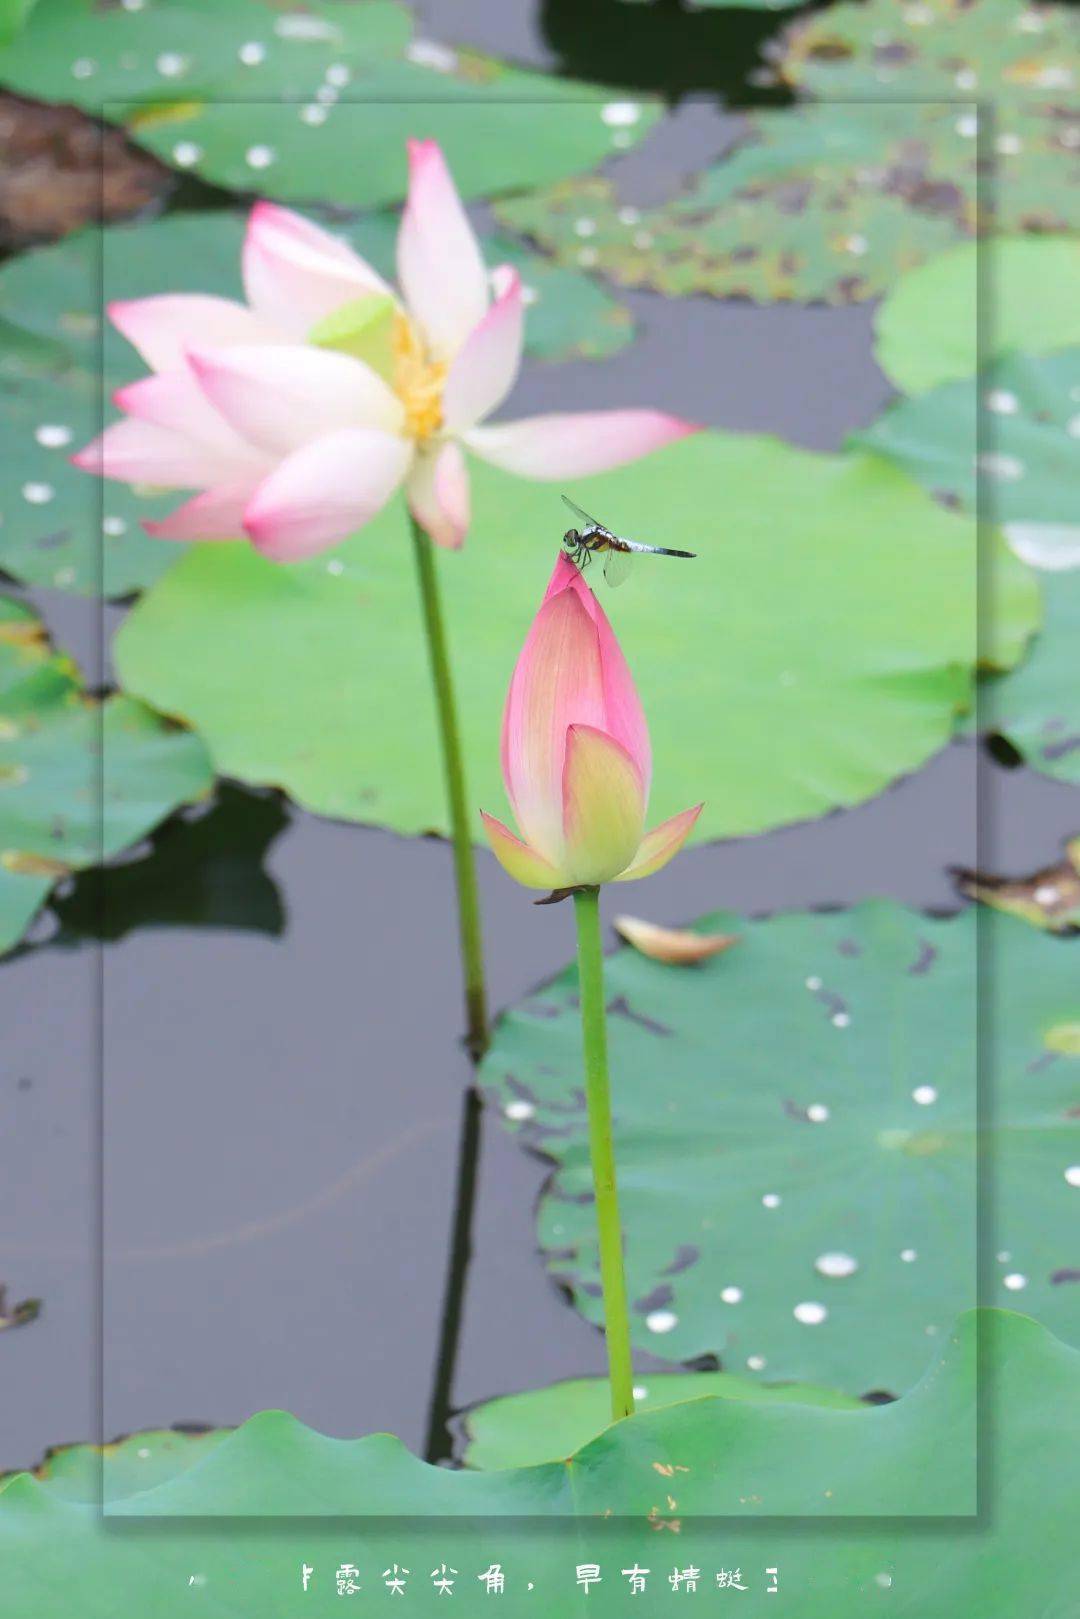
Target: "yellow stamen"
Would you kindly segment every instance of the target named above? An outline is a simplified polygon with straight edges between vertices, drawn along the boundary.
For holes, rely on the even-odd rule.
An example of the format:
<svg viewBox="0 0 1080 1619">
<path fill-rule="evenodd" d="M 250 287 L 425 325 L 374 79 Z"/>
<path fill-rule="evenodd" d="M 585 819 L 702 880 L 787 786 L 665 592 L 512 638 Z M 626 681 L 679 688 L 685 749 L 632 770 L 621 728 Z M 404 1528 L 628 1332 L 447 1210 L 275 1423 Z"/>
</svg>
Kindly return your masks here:
<svg viewBox="0 0 1080 1619">
<path fill-rule="evenodd" d="M 448 369 L 447 363 L 431 361 L 425 356 L 421 342 L 412 324 L 401 311 L 396 311 L 392 337 L 393 363 L 393 386 L 405 408 L 405 433 L 420 442 L 428 439 L 440 429 L 443 423 L 442 395 Z"/>
</svg>

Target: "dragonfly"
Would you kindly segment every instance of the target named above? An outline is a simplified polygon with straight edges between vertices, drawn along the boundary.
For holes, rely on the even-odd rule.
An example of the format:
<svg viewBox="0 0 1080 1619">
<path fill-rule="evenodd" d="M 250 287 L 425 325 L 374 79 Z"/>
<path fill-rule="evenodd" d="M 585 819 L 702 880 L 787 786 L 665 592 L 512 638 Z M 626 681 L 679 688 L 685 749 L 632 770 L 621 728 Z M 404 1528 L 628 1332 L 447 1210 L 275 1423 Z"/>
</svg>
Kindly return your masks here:
<svg viewBox="0 0 1080 1619">
<path fill-rule="evenodd" d="M 649 554 L 692 559 L 697 553 L 640 543 L 618 536 L 577 505 L 564 494 L 561 498 L 578 520 L 580 526 L 567 530 L 563 537 L 563 542 L 574 562 L 582 569 L 593 556 L 602 555 L 605 581 L 612 588 L 621 585 L 631 573 L 634 556 L 642 554 Z"/>
</svg>

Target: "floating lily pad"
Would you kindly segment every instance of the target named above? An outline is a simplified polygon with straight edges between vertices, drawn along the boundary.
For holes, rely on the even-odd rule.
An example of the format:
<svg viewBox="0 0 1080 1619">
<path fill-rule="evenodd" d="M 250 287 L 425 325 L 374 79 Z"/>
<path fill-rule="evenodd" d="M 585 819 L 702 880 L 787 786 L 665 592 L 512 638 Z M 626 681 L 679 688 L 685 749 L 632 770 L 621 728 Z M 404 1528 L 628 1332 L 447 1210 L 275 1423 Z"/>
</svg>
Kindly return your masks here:
<svg viewBox="0 0 1080 1619">
<path fill-rule="evenodd" d="M 660 542 L 693 536 L 696 561 L 655 565 L 614 596 L 598 581 L 635 674 L 652 730 L 656 763 L 652 813 L 658 818 L 705 798 L 698 836 L 712 838 L 757 830 L 864 800 L 941 747 L 971 693 L 975 584 L 973 524 L 945 511 L 878 457 L 818 456 L 765 439 L 702 433 L 621 470 L 576 484 L 573 495 L 617 525 Z M 193 548 L 137 605 L 118 633 L 113 652 L 126 688 L 193 725 L 206 740 L 220 772 L 251 783 L 278 785 L 317 813 L 388 826 L 411 835 L 446 830 L 444 791 L 412 561 L 401 503 L 396 503 L 332 554 L 296 566 L 276 566 L 239 542 Z M 438 555 L 474 806 L 495 811 L 504 803 L 496 746 L 506 684 L 552 567 L 561 520 L 557 493 L 474 463 L 474 525 L 463 552 Z M 1037 596 L 1027 571 L 1002 547 L 998 663 L 1018 657 L 1037 614 Z"/>
<path fill-rule="evenodd" d="M 887 456 L 934 494 L 968 510 L 976 509 L 977 484 L 982 490 L 984 516 L 1022 548 L 1030 536 L 1078 522 L 1076 465 L 1080 432 L 1080 346 L 1041 357 L 1011 353 L 995 360 L 979 376 L 945 383 L 929 391 L 893 404 L 876 423 L 854 436 L 854 443 Z M 1020 553 L 1035 563 L 1039 549 L 1033 543 Z M 976 458 L 971 451 L 977 435 L 982 450 Z M 981 434 L 977 422 L 980 405 L 983 413 Z"/>
<path fill-rule="evenodd" d="M 69 455 L 92 438 L 114 413 L 108 399 L 116 388 L 145 373 L 141 359 L 108 323 L 101 333 L 99 300 L 103 266 L 105 301 L 143 296 L 149 292 L 194 291 L 241 298 L 240 257 L 246 216 L 229 211 L 177 214 L 147 224 L 76 235 L 57 245 L 18 257 L 0 270 L 0 377 L 7 378 L 0 407 L 0 449 L 18 476 L 12 478 L 0 525 L 0 570 L 29 584 L 116 597 L 149 586 L 175 562 L 183 547 L 145 536 L 140 521 L 161 516 L 179 502 L 176 492 L 153 495 L 113 481 L 99 482 L 70 464 Z M 634 337 L 630 313 L 580 272 L 560 269 L 503 238 L 491 236 L 482 241 L 489 265 L 510 261 L 520 270 L 529 296 L 525 349 L 535 358 L 560 359 L 609 355 Z M 392 274 L 397 217 L 379 215 L 350 224 L 343 232 L 381 268 Z M 104 334 L 104 375 L 99 377 L 99 345 Z"/>
<path fill-rule="evenodd" d="M 934 1355 L 934 1340 L 975 1296 L 976 912 L 935 919 L 880 900 L 843 913 L 782 915 L 760 922 L 726 914 L 708 919 L 708 927 L 741 933 L 739 948 L 686 972 L 621 948 L 606 962 L 614 1125 L 634 1341 L 676 1362 L 716 1355 L 724 1370 L 833 1385 L 854 1394 L 909 1389 Z M 994 962 L 996 995 L 986 1035 L 994 1055 L 996 1238 L 1008 1255 L 995 1269 L 994 1292 L 1002 1303 L 1014 1295 L 1056 1331 L 1077 1333 L 1075 1297 L 1054 1276 L 1077 1261 L 1071 1239 L 1078 1193 L 1064 1176 L 1080 1151 L 1076 1069 L 1044 1048 L 1046 1030 L 1080 1016 L 1077 948 L 996 913 L 980 914 Z M 556 1165 L 538 1212 L 539 1241 L 549 1269 L 589 1321 L 602 1320 L 582 1081 L 576 971 L 569 969 L 500 1021 L 480 1078 L 498 1104 L 529 1103 L 534 1113 L 522 1124 L 518 1105 L 506 1120 Z"/>
<path fill-rule="evenodd" d="M 594 174 L 498 203 L 497 216 L 553 253 L 559 262 L 594 268 L 622 285 L 653 288 L 669 295 L 708 294 L 767 302 L 789 300 L 853 303 L 877 296 L 905 271 L 940 253 L 974 230 L 977 219 L 973 144 L 956 133 L 957 110 L 878 102 L 805 107 L 753 113 L 733 151 L 699 175 L 685 191 L 653 209 L 624 205 L 611 181 Z"/>
<path fill-rule="evenodd" d="M 989 680 L 979 702 L 979 726 L 1005 737 L 1034 769 L 1067 782 L 1080 783 L 1080 687 L 1077 680 L 1077 648 L 1080 644 L 1080 569 L 1053 574 L 1047 581 L 1044 624 L 1021 668 L 1006 678 Z"/>
<path fill-rule="evenodd" d="M 552 1386 L 493 1399 L 469 1410 L 463 1422 L 467 1445 L 462 1459 L 465 1466 L 486 1471 L 535 1465 L 572 1455 L 611 1424 L 610 1386 L 603 1377 L 564 1380 Z M 726 1373 L 651 1373 L 633 1388 L 637 1413 L 651 1412 L 681 1402 L 709 1396 L 762 1403 L 793 1403 L 844 1410 L 861 1409 L 860 1399 L 808 1384 L 768 1384 Z"/>
<path fill-rule="evenodd" d="M 1080 22 L 1069 6 L 1048 4 L 1019 5 L 1013 0 L 970 0 L 959 6 L 952 0 L 865 0 L 857 4 L 839 4 L 793 21 L 768 53 L 785 80 L 797 89 L 830 99 L 893 98 L 962 100 L 965 94 L 991 96 L 999 112 L 998 135 L 1008 135 L 1007 113 L 1023 103 L 1037 108 L 1056 129 L 1058 154 L 1064 159 L 1077 159 L 1074 143 L 1059 136 L 1077 116 L 1074 93 L 1077 52 L 1080 48 Z M 1015 156 L 1007 140 L 998 155 Z"/>
<path fill-rule="evenodd" d="M 64 1501 L 109 1504 L 174 1479 L 204 1458 L 231 1430 L 227 1429 L 189 1430 L 166 1429 L 136 1433 L 102 1446 L 84 1443 L 61 1446 L 50 1451 L 32 1475 L 47 1486 L 50 1494 Z"/>
<path fill-rule="evenodd" d="M 646 1594 L 671 1597 L 670 1570 L 698 1566 L 701 1594 L 717 1590 L 717 1573 L 738 1569 L 740 1612 L 770 1615 L 774 1567 L 781 1594 L 796 1593 L 801 1619 L 825 1619 L 890 1603 L 890 1587 L 910 1614 L 978 1613 L 982 1619 L 1011 1619 L 1027 1610 L 1052 1613 L 1069 1573 L 1076 1532 L 1070 1505 L 1078 1486 L 1080 1357 L 1027 1318 L 989 1310 L 979 1317 L 979 1369 L 995 1390 L 984 1429 L 996 1463 L 983 1477 L 985 1519 L 974 1533 L 936 1523 L 830 1523 L 826 1544 L 804 1524 L 769 1516 L 777 1500 L 806 1495 L 813 1511 L 875 1513 L 883 1496 L 909 1489 L 933 1516 L 971 1493 L 977 1377 L 974 1320 L 963 1321 L 934 1379 L 897 1405 L 851 1413 L 706 1400 L 623 1423 L 584 1448 L 570 1465 L 486 1475 L 423 1467 L 387 1437 L 342 1446 L 280 1416 L 258 1417 L 171 1485 L 120 1504 L 132 1514 L 175 1502 L 196 1515 L 238 1514 L 227 1530 L 189 1522 L 184 1533 L 130 1534 L 102 1524 L 99 1508 L 61 1500 L 30 1475 L 17 1476 L 0 1495 L 0 1527 L 9 1602 L 38 1619 L 68 1619 L 71 1589 L 80 1589 L 80 1619 L 114 1619 L 117 1597 L 153 1619 L 179 1619 L 200 1604 L 241 1602 L 274 1619 L 304 1608 L 317 1616 L 340 1612 L 336 1573 L 348 1562 L 371 1603 L 385 1600 L 388 1565 L 406 1569 L 415 1607 L 434 1596 L 430 1571 L 452 1566 L 457 1613 L 483 1615 L 492 1609 L 482 1576 L 497 1561 L 506 1579 L 499 1612 L 521 1619 L 537 1609 L 562 1612 L 578 1599 L 577 1566 L 598 1561 L 601 1579 L 589 1589 L 590 1610 L 603 1618 L 627 1613 L 629 1567 L 648 1569 Z M 273 1534 L 242 1519 L 253 1513 L 309 1514 L 319 1506 L 351 1520 L 344 1543 L 340 1523 L 276 1523 Z M 694 1517 L 712 1479 L 724 1513 L 741 1515 L 718 1544 L 717 1524 Z M 527 1526 L 503 1522 L 494 1545 L 490 1518 L 508 1506 L 533 1518 Z M 358 1514 L 401 1511 L 398 1522 L 361 1523 Z M 649 1508 L 618 1516 L 627 1495 Z M 309 1591 L 300 1594 L 303 1567 L 312 1569 Z"/>
<path fill-rule="evenodd" d="M 1036 356 L 1080 342 L 1080 303 L 1075 294 L 1080 278 L 1080 240 L 1061 238 L 999 238 L 961 246 L 903 277 L 875 316 L 877 362 L 899 389 L 908 394 L 921 394 L 950 379 L 974 377 L 978 369 L 1013 350 Z M 985 256 L 990 297 L 986 320 L 976 325 L 978 256 Z"/>
<path fill-rule="evenodd" d="M 513 68 L 472 51 L 456 51 L 412 36 L 409 12 L 388 0 L 327 0 L 289 13 L 253 0 L 171 0 L 168 5 L 142 4 L 101 7 L 88 0 L 40 0 L 25 29 L 0 55 L 0 80 L 38 100 L 71 102 L 125 125 L 136 140 L 169 163 L 232 189 L 303 202 L 325 201 L 353 209 L 394 202 L 405 196 L 405 138 L 433 137 L 440 140 L 464 196 L 483 196 L 536 184 L 591 166 L 644 132 L 658 116 L 659 107 L 619 98 L 610 90 Z"/>
<path fill-rule="evenodd" d="M 213 772 L 200 739 L 166 721 L 136 700 L 117 694 L 99 705 L 86 697 L 73 663 L 49 649 L 40 621 L 21 603 L 0 597 L 0 954 L 14 947 L 56 882 L 75 871 L 109 860 L 141 838 L 182 803 L 195 800 L 209 791 Z"/>
</svg>

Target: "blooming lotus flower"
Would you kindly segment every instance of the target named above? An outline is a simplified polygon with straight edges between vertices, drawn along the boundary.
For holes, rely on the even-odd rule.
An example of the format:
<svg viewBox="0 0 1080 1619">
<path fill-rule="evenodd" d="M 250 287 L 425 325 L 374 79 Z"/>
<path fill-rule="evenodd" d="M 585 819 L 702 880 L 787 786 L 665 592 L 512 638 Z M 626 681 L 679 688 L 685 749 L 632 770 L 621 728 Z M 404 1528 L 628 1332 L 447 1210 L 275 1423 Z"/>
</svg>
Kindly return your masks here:
<svg viewBox="0 0 1080 1619">
<path fill-rule="evenodd" d="M 439 545 L 460 547 L 470 521 L 469 481 L 463 449 L 525 478 L 565 480 L 618 466 L 693 430 L 689 424 L 657 411 L 636 409 L 546 414 L 514 422 L 486 424 L 516 381 L 522 354 L 523 300 L 520 277 L 509 265 L 489 273 L 441 152 L 433 140 L 408 144 L 410 178 L 396 247 L 400 296 L 347 244 L 287 209 L 262 201 L 252 209 L 241 261 L 246 304 L 214 296 L 164 294 L 109 305 L 109 317 L 144 357 L 153 374 L 118 391 L 114 400 L 127 415 L 72 459 L 85 470 L 125 482 L 200 491 L 162 521 L 143 524 L 152 535 L 185 541 L 246 536 L 267 556 L 283 562 L 316 554 L 366 524 L 402 484 L 413 516 Z"/>
<path fill-rule="evenodd" d="M 659 870 L 680 850 L 703 806 L 687 809 L 645 833 L 645 818 L 651 778 L 651 749 L 644 715 L 628 668 L 609 621 L 576 565 L 561 552 L 541 607 L 531 627 L 511 679 L 502 728 L 502 773 L 522 838 L 488 813 L 482 816 L 494 853 L 511 876 L 527 887 L 560 890 L 640 878 Z"/>
</svg>

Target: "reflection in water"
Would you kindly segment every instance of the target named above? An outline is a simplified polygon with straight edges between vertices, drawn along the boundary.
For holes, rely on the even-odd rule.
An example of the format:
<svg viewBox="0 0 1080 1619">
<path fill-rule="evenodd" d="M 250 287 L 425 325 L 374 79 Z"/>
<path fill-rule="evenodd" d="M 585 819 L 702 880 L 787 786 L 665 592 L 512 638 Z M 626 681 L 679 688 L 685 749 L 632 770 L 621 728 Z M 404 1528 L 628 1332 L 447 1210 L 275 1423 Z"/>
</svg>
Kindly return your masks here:
<svg viewBox="0 0 1080 1619">
<path fill-rule="evenodd" d="M 138 858 L 78 875 L 69 893 L 53 899 L 53 909 L 63 928 L 58 942 L 87 937 L 112 942 L 143 926 L 213 927 L 280 935 L 284 932 L 285 912 L 278 886 L 262 867 L 268 848 L 288 822 L 289 814 L 278 794 L 258 793 L 221 783 L 214 799 L 174 816 L 153 835 Z"/>
<path fill-rule="evenodd" d="M 546 43 L 558 55 L 557 71 L 574 77 L 652 92 L 674 102 L 693 92 L 720 95 L 729 106 L 784 105 L 793 99 L 786 87 L 763 82 L 761 46 L 775 35 L 793 13 L 762 7 L 692 7 L 683 0 L 651 0 L 647 3 L 611 0 L 542 0 L 541 26 Z"/>
</svg>

